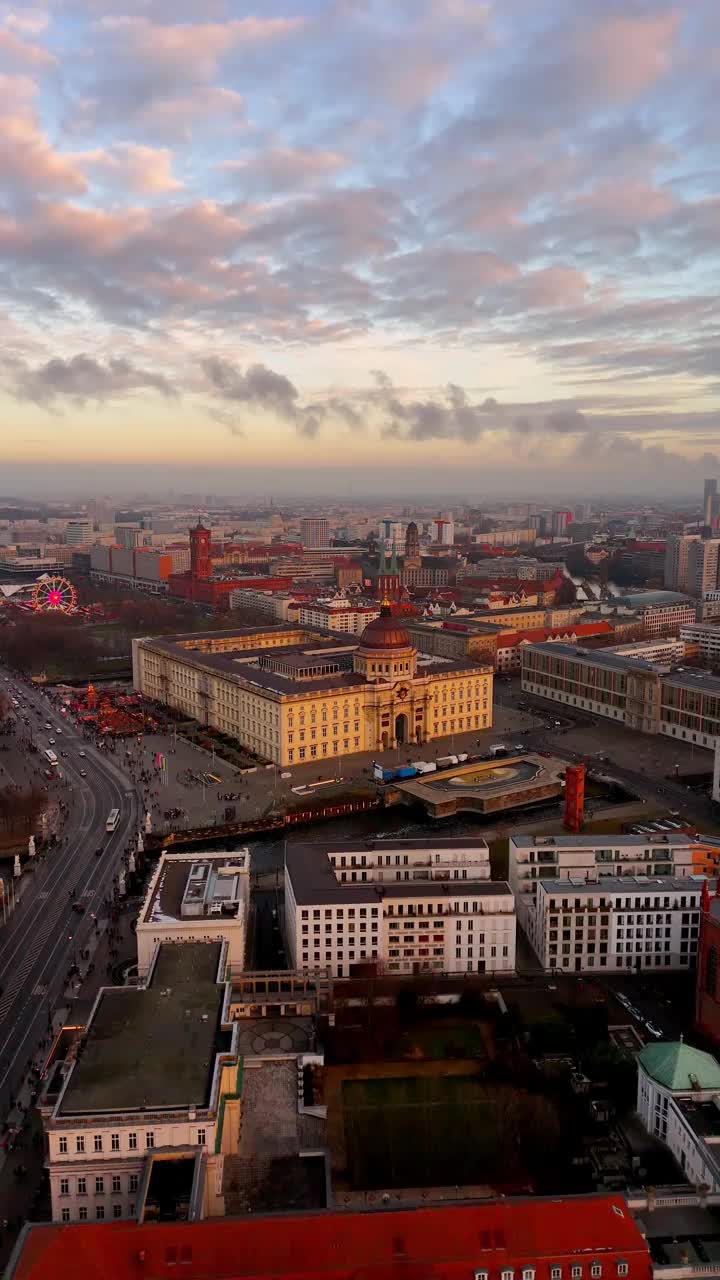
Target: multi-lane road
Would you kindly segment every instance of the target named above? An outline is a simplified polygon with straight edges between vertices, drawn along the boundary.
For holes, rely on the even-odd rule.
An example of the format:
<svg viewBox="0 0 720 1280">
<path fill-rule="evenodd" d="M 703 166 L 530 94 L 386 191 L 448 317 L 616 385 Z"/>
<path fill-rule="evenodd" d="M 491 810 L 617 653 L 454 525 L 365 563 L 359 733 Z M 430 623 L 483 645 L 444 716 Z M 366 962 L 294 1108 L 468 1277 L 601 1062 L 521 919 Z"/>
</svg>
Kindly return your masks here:
<svg viewBox="0 0 720 1280">
<path fill-rule="evenodd" d="M 65 716 L 60 715 L 42 691 L 12 679 L 6 683 L 2 671 L 0 688 L 11 697 L 16 695 L 30 712 L 32 738 L 43 746 L 51 735 L 66 754 L 60 763 L 69 811 L 60 831 L 66 842 L 39 861 L 13 914 L 0 932 L 0 1122 L 8 1114 L 10 1101 L 24 1078 L 28 1062 L 48 1028 L 49 1016 L 61 999 L 70 965 L 86 944 L 94 928 L 93 914 L 100 917 L 129 840 L 139 831 L 141 800 L 133 783 L 107 755 L 87 742 Z M 115 832 L 106 833 L 107 814 L 116 807 L 121 813 Z M 85 909 L 82 914 L 74 909 L 75 901 Z M 52 725 L 52 731 L 44 730 L 45 721 Z M 100 845 L 104 848 L 101 857 L 95 855 Z"/>
</svg>

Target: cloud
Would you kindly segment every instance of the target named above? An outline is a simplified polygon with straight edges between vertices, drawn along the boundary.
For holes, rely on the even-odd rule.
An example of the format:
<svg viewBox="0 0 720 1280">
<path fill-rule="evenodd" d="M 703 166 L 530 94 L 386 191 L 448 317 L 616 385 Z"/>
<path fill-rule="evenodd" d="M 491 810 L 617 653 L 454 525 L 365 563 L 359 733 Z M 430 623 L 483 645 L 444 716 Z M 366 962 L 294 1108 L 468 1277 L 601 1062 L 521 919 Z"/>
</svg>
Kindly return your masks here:
<svg viewBox="0 0 720 1280">
<path fill-rule="evenodd" d="M 181 190 L 184 184 L 172 174 L 173 152 L 167 148 L 152 147 L 125 142 L 115 144 L 111 149 L 80 153 L 77 157 L 78 164 L 102 174 L 108 181 L 139 194 L 158 195 Z"/>
<path fill-rule="evenodd" d="M 0 100 L 13 106 L 4 110 L 0 132 L 0 172 L 4 189 L 12 196 L 23 195 L 35 196 L 46 193 L 76 195 L 86 192 L 87 184 L 84 174 L 73 158 L 57 151 L 50 143 L 40 127 L 32 101 L 35 94 L 35 84 L 23 76 L 0 75 Z"/>
<path fill-rule="evenodd" d="M 22 38 L 6 24 L 5 28 L 0 26 L 0 68 L 14 71 L 18 69 L 23 70 L 36 70 L 54 65 L 57 60 L 46 48 Z"/>
<path fill-rule="evenodd" d="M 244 188 L 256 188 L 270 192 L 295 191 L 319 184 L 342 169 L 347 162 L 341 153 L 304 148 L 276 146 L 253 153 L 242 159 L 225 161 L 223 167 L 226 171 L 237 174 Z"/>
<path fill-rule="evenodd" d="M 81 406 L 88 401 L 104 401 L 125 396 L 137 390 L 152 390 L 168 397 L 176 392 L 166 376 L 137 366 L 125 358 L 111 358 L 104 363 L 82 353 L 69 358 L 54 358 L 39 366 L 33 367 L 15 364 L 10 367 L 11 378 L 9 390 L 19 399 L 32 401 L 44 407 L 55 407 L 58 401 L 66 400 Z"/>
</svg>

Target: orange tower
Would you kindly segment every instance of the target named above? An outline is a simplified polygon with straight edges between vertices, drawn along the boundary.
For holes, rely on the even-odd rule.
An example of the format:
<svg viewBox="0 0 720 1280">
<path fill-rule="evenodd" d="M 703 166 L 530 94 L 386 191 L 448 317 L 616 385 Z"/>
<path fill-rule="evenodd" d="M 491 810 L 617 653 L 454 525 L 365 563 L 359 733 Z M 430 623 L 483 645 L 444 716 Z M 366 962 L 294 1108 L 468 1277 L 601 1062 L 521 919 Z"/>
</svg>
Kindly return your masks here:
<svg viewBox="0 0 720 1280">
<path fill-rule="evenodd" d="M 193 581 L 206 580 L 212 578 L 212 568 L 210 552 L 210 532 L 199 520 L 197 525 L 190 529 L 189 533 L 190 543 L 190 571 Z"/>
<path fill-rule="evenodd" d="M 565 776 L 565 800 L 564 823 L 565 829 L 577 834 L 581 829 L 584 819 L 585 771 L 585 764 L 567 766 Z"/>
</svg>

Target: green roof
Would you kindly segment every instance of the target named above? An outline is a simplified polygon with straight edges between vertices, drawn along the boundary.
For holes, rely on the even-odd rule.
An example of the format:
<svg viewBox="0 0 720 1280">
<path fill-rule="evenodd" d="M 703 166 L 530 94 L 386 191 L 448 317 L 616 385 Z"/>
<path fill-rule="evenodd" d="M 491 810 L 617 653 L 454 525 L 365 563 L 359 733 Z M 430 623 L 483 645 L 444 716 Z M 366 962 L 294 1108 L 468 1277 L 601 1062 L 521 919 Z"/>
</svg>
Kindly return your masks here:
<svg viewBox="0 0 720 1280">
<path fill-rule="evenodd" d="M 684 1092 L 694 1089 L 720 1089 L 720 1064 L 708 1053 L 695 1049 L 681 1041 L 668 1043 L 647 1044 L 639 1055 L 639 1060 L 647 1074 L 661 1086 L 673 1091 Z"/>
</svg>

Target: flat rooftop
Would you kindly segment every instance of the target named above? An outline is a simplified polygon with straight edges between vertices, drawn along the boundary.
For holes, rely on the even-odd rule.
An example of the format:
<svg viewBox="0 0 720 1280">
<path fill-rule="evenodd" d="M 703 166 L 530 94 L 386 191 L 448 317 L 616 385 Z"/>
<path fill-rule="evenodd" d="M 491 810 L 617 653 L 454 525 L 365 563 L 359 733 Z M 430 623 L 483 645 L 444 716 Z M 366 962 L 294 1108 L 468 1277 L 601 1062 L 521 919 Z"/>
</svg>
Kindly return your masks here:
<svg viewBox="0 0 720 1280">
<path fill-rule="evenodd" d="M 558 642 L 539 642 L 528 646 L 526 651 L 540 651 L 558 657 L 586 660 L 595 665 L 618 671 L 636 670 L 654 674 L 658 673 L 659 665 L 642 659 L 619 655 L 607 649 L 584 649 L 582 645 Z"/>
<path fill-rule="evenodd" d="M 244 852 L 230 853 L 208 852 L 191 853 L 165 855 L 158 867 L 157 880 L 146 901 L 140 923 L 190 923 L 203 917 L 182 917 L 181 908 L 191 869 L 194 865 L 205 863 L 216 869 L 223 867 L 235 868 L 240 873 L 249 872 L 249 854 Z"/>
<path fill-rule="evenodd" d="M 622 877 L 603 876 L 600 880 L 590 882 L 584 879 L 553 879 L 548 881 L 540 879 L 536 882 L 542 892 L 556 896 L 568 897 L 577 894 L 591 892 L 594 896 L 598 894 L 638 895 L 642 891 L 646 896 L 652 893 L 675 891 L 700 892 L 705 880 L 705 876 L 671 877 L 626 876 Z"/>
<path fill-rule="evenodd" d="M 161 946 L 148 988 L 107 988 L 101 991 L 80 1052 L 58 1106 L 57 1115 L 63 1118 L 91 1113 L 170 1109 L 192 1105 L 204 1107 L 209 1099 L 216 1053 L 222 1048 L 219 1021 L 225 987 L 217 983 L 222 944 L 194 942 Z"/>
<path fill-rule="evenodd" d="M 702 838 L 697 839 L 689 837 L 683 832 L 651 832 L 646 835 L 622 834 L 590 835 L 514 835 L 510 837 L 510 843 L 519 849 L 556 849 L 560 850 L 622 848 L 644 848 L 650 846 L 672 846 L 685 847 L 702 843 Z"/>
<path fill-rule="evenodd" d="M 329 858 L 330 853 L 359 852 L 371 848 L 390 854 L 407 849 L 472 848 L 475 842 L 459 839 L 439 841 L 398 841 L 354 842 L 289 844 L 286 849 L 286 869 L 297 905 L 365 904 L 380 905 L 386 899 L 456 897 L 461 893 L 468 897 L 489 897 L 507 895 L 512 891 L 507 883 L 484 880 L 416 880 L 404 882 L 339 882 Z M 480 841 L 474 847 L 482 848 L 486 842 Z"/>
<path fill-rule="evenodd" d="M 711 1138 L 720 1137 L 720 1108 L 714 1100 L 699 1102 L 689 1100 L 677 1099 L 676 1103 L 690 1127 L 701 1138 Z"/>
<path fill-rule="evenodd" d="M 663 684 L 704 692 L 711 696 L 720 697 L 720 678 L 710 673 L 699 670 L 676 669 L 663 678 Z"/>
</svg>

